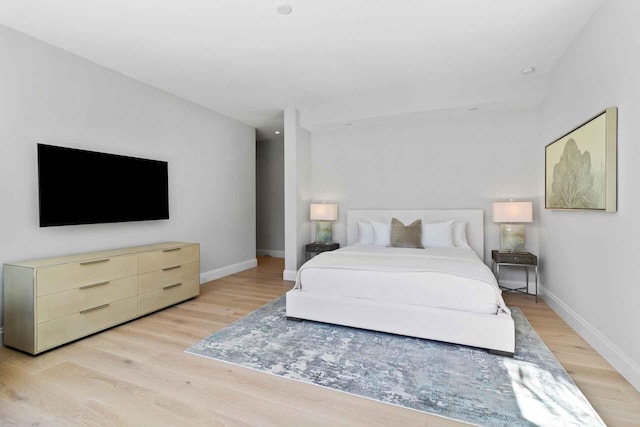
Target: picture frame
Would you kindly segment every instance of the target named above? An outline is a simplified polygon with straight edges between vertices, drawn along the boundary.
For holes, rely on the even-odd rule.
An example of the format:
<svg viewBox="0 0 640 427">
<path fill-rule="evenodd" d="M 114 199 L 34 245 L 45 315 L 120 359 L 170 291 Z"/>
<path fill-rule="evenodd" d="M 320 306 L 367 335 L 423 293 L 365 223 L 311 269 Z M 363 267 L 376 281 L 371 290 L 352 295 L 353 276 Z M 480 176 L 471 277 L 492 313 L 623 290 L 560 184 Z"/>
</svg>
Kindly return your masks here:
<svg viewBox="0 0 640 427">
<path fill-rule="evenodd" d="M 617 107 L 610 107 L 603 111 L 554 141 L 545 147 L 545 208 L 553 210 L 577 210 L 611 212 L 617 212 Z"/>
</svg>

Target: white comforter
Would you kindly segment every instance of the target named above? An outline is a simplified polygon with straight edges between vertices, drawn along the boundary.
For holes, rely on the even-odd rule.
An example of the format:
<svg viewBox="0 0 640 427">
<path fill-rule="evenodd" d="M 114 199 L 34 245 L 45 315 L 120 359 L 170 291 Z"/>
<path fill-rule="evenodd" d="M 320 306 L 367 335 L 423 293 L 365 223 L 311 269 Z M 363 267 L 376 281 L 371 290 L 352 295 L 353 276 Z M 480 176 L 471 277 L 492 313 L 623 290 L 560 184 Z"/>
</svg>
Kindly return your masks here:
<svg viewBox="0 0 640 427">
<path fill-rule="evenodd" d="M 470 248 L 440 248 L 418 249 L 392 248 L 361 245 L 353 245 L 334 251 L 320 254 L 304 264 L 299 270 L 296 281 L 296 288 L 302 291 L 323 293 L 348 297 L 379 299 L 392 302 L 423 305 L 465 311 L 494 314 L 499 311 L 510 313 L 501 296 L 501 292 L 491 271 Z"/>
</svg>

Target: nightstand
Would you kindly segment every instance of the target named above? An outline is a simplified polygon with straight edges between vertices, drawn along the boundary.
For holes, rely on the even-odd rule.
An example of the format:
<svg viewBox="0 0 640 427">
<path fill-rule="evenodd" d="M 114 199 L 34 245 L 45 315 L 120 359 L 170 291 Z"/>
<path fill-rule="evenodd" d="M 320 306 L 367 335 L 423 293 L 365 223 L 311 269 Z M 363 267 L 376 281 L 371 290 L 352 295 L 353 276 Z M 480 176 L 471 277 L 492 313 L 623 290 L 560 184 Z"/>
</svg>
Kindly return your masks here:
<svg viewBox="0 0 640 427">
<path fill-rule="evenodd" d="M 339 243 L 331 242 L 329 243 L 310 243 L 305 246 L 306 254 L 306 260 L 309 260 L 320 253 L 330 251 L 336 250 L 340 247 Z"/>
<path fill-rule="evenodd" d="M 528 292 L 529 280 L 529 267 L 533 267 L 535 272 L 535 301 L 538 302 L 538 267 L 537 258 L 535 255 L 528 252 L 502 252 L 498 250 L 492 250 L 493 268 L 500 289 L 507 292 L 517 292 L 532 295 Z M 526 286 L 518 288 L 511 288 L 500 286 L 499 282 L 500 266 L 518 266 L 525 267 L 526 277 Z"/>
</svg>

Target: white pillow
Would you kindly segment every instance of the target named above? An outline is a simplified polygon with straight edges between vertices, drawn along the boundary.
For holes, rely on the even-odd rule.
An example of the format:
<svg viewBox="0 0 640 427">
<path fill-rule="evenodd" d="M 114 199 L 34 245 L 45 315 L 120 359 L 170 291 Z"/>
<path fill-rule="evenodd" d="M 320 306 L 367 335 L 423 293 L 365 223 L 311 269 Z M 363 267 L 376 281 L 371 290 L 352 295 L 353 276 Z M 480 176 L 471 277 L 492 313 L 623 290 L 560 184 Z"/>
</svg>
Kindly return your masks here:
<svg viewBox="0 0 640 427">
<path fill-rule="evenodd" d="M 391 227 L 390 223 L 383 223 L 372 221 L 371 220 L 371 224 L 373 228 L 374 236 L 374 246 L 390 246 L 390 241 Z"/>
<path fill-rule="evenodd" d="M 357 222 L 358 230 L 358 239 L 357 243 L 367 245 L 373 245 L 375 241 L 374 234 L 374 230 L 372 224 L 369 222 L 365 222 L 359 221 Z"/>
<path fill-rule="evenodd" d="M 453 221 L 446 221 L 448 222 L 434 223 L 429 223 L 423 224 L 422 233 L 422 243 L 425 248 L 448 247 L 454 247 L 453 232 Z"/>
<path fill-rule="evenodd" d="M 453 229 L 453 234 L 454 246 L 459 247 L 470 248 L 470 245 L 468 243 L 466 233 L 467 222 L 455 221 Z"/>
</svg>

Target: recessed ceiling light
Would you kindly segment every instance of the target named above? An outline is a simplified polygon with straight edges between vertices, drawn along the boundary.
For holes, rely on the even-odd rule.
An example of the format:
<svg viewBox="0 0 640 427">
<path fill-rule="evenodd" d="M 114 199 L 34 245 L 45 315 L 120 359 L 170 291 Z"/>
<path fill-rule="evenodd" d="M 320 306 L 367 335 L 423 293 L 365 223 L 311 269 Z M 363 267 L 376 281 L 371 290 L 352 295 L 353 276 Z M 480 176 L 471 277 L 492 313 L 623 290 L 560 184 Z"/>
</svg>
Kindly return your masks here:
<svg viewBox="0 0 640 427">
<path fill-rule="evenodd" d="M 526 67 L 521 70 L 521 74 L 524 75 L 528 75 L 532 74 L 536 72 L 536 68 L 534 67 Z"/>
<path fill-rule="evenodd" d="M 282 132 L 279 131 L 275 131 L 275 134 L 278 135 Z"/>
<path fill-rule="evenodd" d="M 288 15 L 292 13 L 292 6 L 288 4 L 281 4 L 276 7 L 277 14 L 278 13 L 282 15 Z"/>
</svg>

